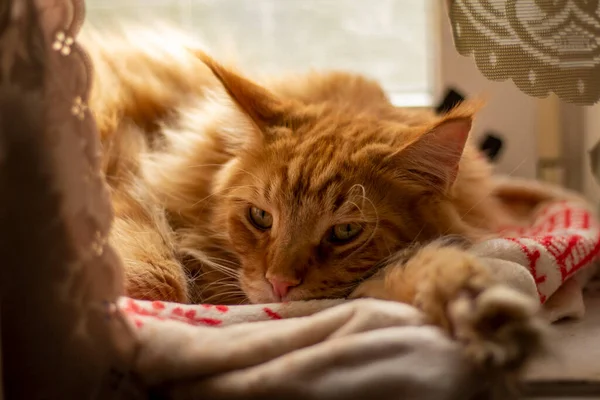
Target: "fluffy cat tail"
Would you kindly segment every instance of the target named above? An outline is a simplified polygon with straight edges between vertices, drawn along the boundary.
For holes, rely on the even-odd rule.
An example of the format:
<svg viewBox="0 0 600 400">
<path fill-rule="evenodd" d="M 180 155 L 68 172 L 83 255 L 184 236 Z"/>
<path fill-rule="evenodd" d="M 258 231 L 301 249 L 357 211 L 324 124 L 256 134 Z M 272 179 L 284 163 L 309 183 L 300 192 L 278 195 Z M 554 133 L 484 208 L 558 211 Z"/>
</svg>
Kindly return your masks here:
<svg viewBox="0 0 600 400">
<path fill-rule="evenodd" d="M 146 152 L 156 138 L 162 124 L 177 112 L 191 98 L 202 97 L 206 90 L 217 86 L 218 82 L 212 73 L 192 50 L 212 53 L 204 43 L 166 24 L 158 23 L 140 25 L 135 23 L 117 22 L 101 29 L 87 24 L 80 35 L 80 41 L 91 59 L 94 73 L 90 101 L 90 108 L 94 114 L 103 148 L 103 169 L 112 189 L 125 182 L 131 182 L 138 172 L 141 155 Z"/>
</svg>

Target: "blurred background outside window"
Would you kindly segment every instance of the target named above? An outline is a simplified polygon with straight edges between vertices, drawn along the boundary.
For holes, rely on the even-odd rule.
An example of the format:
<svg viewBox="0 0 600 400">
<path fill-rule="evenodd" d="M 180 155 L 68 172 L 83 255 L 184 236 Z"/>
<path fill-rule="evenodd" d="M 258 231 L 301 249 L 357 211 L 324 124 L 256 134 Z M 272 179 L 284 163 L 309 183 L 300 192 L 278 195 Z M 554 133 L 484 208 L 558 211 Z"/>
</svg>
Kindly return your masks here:
<svg viewBox="0 0 600 400">
<path fill-rule="evenodd" d="M 241 64 L 264 73 L 283 71 L 303 71 L 311 67 L 322 69 L 340 69 L 358 72 L 378 80 L 384 87 L 395 104 L 405 106 L 428 106 L 432 105 L 434 56 L 432 20 L 433 13 L 431 9 L 435 0 L 219 0 L 87 0 L 87 20 L 96 25 L 107 25 L 117 17 L 126 20 L 149 21 L 157 19 L 171 23 L 193 34 L 208 45 L 216 55 L 233 49 Z"/>
</svg>

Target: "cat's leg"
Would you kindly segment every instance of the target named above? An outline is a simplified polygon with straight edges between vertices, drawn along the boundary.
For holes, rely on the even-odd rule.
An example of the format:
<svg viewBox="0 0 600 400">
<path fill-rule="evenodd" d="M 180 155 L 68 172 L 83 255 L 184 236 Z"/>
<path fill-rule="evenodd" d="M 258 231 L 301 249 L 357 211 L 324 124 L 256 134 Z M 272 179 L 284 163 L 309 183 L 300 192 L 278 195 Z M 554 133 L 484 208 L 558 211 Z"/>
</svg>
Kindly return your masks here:
<svg viewBox="0 0 600 400">
<path fill-rule="evenodd" d="M 187 276 L 183 267 L 175 255 L 173 234 L 162 209 L 152 205 L 150 201 L 136 196 L 122 188 L 119 193 L 114 196 L 113 202 L 116 217 L 113 223 L 110 239 L 112 244 L 123 261 L 125 278 L 125 290 L 127 296 L 144 300 L 156 300 L 185 303 L 190 302 Z"/>
<path fill-rule="evenodd" d="M 533 353 L 539 350 L 542 341 L 543 325 L 537 314 L 538 304 L 536 300 L 495 281 L 490 272 L 477 258 L 461 248 L 433 243 L 414 252 L 410 257 L 399 260 L 389 265 L 372 279 L 365 282 L 353 293 L 353 297 L 371 297 L 408 303 L 414 305 L 423 311 L 431 322 L 443 328 L 451 335 L 465 344 L 466 352 L 479 363 L 488 366 L 516 370 Z"/>
</svg>

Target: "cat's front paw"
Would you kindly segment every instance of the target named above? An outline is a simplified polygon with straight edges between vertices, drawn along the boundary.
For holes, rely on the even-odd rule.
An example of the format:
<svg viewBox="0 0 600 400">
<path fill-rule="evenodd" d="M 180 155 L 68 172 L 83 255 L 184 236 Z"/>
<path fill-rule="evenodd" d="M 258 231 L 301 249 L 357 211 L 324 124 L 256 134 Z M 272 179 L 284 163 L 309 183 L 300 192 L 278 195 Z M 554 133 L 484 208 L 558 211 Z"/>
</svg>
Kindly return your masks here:
<svg viewBox="0 0 600 400">
<path fill-rule="evenodd" d="M 537 314 L 538 308 L 537 302 L 524 294 L 502 285 L 496 285 L 486 289 L 474 296 L 464 294 L 449 302 L 447 312 L 452 328 L 452 335 L 458 340 L 464 343 L 466 354 L 479 365 L 507 370 L 517 370 L 533 355 L 541 349 L 545 330 L 545 325 Z"/>
<path fill-rule="evenodd" d="M 442 327 L 457 340 L 464 344 L 467 355 L 479 365 L 510 370 L 518 369 L 534 353 L 539 350 L 542 342 L 544 326 L 537 313 L 539 306 L 538 301 L 515 290 L 496 282 L 492 279 L 488 270 L 477 258 L 460 249 L 446 248 L 437 248 L 417 255 L 406 264 L 405 272 L 420 270 L 414 298 L 414 305 L 421 309 L 432 322 Z"/>
<path fill-rule="evenodd" d="M 454 330 L 454 322 L 449 313 L 449 307 L 456 299 L 475 298 L 486 289 L 495 284 L 488 269 L 479 263 L 478 259 L 461 249 L 452 247 L 427 246 L 418 252 L 406 262 L 402 272 L 403 279 L 408 280 L 415 289 L 412 301 L 414 305 L 422 310 L 433 324 L 440 326 L 450 332 Z M 392 273 L 388 278 L 394 278 Z M 397 277 L 394 281 L 398 281 Z"/>
</svg>

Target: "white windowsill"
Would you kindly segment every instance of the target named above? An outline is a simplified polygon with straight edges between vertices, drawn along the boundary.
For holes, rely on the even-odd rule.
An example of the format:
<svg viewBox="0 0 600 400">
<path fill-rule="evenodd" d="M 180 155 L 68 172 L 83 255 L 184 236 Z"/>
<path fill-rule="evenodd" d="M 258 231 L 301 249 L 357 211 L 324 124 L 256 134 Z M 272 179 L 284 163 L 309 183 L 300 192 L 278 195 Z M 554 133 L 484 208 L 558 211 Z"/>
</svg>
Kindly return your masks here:
<svg viewBox="0 0 600 400">
<path fill-rule="evenodd" d="M 431 107 L 433 102 L 432 97 L 429 93 L 416 92 L 414 93 L 389 93 L 388 95 L 393 105 L 399 107 Z"/>
</svg>

